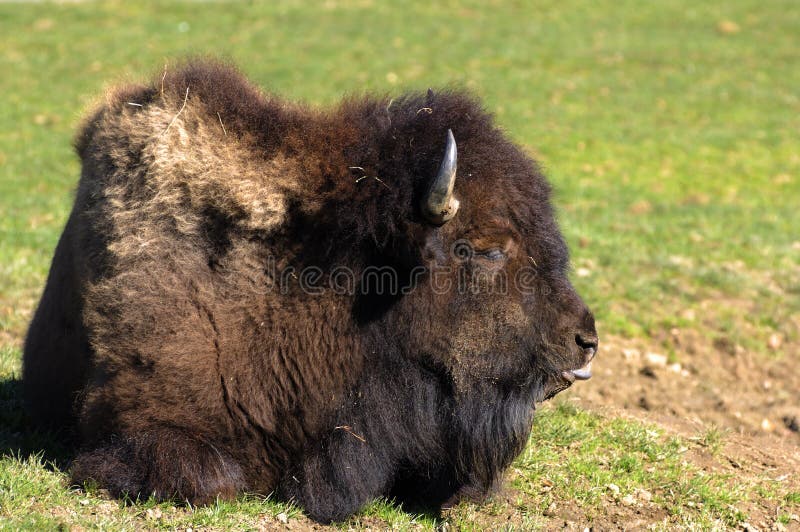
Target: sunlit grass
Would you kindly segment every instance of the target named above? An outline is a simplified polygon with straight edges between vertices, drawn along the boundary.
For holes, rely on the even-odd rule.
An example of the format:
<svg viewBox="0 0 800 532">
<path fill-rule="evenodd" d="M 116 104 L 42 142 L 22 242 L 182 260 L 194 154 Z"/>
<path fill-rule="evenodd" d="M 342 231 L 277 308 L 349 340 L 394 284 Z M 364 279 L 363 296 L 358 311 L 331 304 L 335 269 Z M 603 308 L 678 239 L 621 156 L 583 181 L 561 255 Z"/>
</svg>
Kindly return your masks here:
<svg viewBox="0 0 800 532">
<path fill-rule="evenodd" d="M 627 505 L 658 505 L 674 517 L 687 516 L 693 522 L 707 526 L 719 521 L 731 527 L 741 523 L 747 516 L 736 508 L 762 485 L 757 482 L 738 482 L 729 475 L 706 472 L 687 462 L 685 455 L 693 445 L 707 445 L 706 440 L 701 443 L 670 435 L 658 428 L 630 420 L 609 418 L 579 410 L 565 402 L 539 413 L 531 442 L 516 464 L 514 485 L 529 497 L 528 501 L 543 512 L 553 504 L 575 504 L 589 516 L 602 516 L 606 505 L 621 503 Z"/>
</svg>

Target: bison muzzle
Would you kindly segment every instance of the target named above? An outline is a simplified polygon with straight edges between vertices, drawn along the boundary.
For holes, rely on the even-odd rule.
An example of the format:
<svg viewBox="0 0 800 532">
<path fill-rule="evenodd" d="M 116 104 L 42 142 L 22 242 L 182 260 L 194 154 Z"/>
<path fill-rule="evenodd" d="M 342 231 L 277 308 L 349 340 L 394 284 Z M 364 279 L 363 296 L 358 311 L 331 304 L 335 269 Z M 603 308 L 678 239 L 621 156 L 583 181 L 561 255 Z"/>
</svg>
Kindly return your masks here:
<svg viewBox="0 0 800 532">
<path fill-rule="evenodd" d="M 56 250 L 49 277 L 25 343 L 23 377 L 27 408 L 35 421 L 76 435 L 80 446 L 70 472 L 76 484 L 91 479 L 112 493 L 205 503 L 242 492 L 278 494 L 301 505 L 312 518 L 324 522 L 345 518 L 381 495 L 440 507 L 486 496 L 529 438 L 535 405 L 590 374 L 589 365 L 598 347 L 593 317 L 568 281 L 568 253 L 550 204 L 550 189 L 537 165 L 504 136 L 473 97 L 456 91 L 414 93 L 395 98 L 351 97 L 332 109 L 311 108 L 264 95 L 230 66 L 195 60 L 158 77 L 149 85 L 117 87 L 85 121 L 74 143 L 83 165 L 73 209 Z"/>
</svg>

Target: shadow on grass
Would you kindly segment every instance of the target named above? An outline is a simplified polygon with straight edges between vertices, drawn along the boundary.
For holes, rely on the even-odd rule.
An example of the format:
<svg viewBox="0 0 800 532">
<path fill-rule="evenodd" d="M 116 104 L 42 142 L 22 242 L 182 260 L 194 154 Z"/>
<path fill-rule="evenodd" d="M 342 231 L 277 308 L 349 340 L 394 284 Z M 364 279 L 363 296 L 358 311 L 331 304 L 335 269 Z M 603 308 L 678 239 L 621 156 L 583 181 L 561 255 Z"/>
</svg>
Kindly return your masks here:
<svg viewBox="0 0 800 532">
<path fill-rule="evenodd" d="M 35 428 L 26 415 L 22 397 L 22 381 L 13 377 L 8 377 L 0 380 L 0 457 L 13 457 L 22 460 L 32 456 L 41 456 L 43 461 L 50 468 L 65 471 L 74 455 L 73 442 L 69 437 Z"/>
</svg>

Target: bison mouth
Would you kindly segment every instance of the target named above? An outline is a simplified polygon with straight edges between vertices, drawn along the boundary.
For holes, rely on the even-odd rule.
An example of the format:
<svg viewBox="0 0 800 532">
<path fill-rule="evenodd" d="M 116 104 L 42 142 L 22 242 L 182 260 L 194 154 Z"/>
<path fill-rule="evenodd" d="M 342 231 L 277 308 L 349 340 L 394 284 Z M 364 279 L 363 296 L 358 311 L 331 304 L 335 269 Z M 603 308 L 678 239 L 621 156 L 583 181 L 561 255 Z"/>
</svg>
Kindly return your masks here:
<svg viewBox="0 0 800 532">
<path fill-rule="evenodd" d="M 590 362 L 583 367 L 575 370 L 566 371 L 562 372 L 562 376 L 571 383 L 577 380 L 586 380 L 590 379 L 592 375 L 591 371 L 591 367 L 592 363 Z"/>
<path fill-rule="evenodd" d="M 545 384 L 543 392 L 543 397 L 542 402 L 550 399 L 562 391 L 570 387 L 576 380 L 586 380 L 590 379 L 592 375 L 591 370 L 591 361 L 584 366 L 578 369 L 562 371 L 560 375 L 551 377 Z"/>
</svg>

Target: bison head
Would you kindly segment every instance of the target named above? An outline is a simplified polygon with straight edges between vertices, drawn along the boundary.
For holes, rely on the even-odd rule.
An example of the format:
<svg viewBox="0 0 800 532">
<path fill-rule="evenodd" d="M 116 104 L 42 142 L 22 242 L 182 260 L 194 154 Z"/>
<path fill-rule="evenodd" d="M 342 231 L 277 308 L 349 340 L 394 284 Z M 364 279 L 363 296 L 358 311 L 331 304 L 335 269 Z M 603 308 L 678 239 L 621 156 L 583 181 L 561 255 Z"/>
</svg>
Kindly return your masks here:
<svg viewBox="0 0 800 532">
<path fill-rule="evenodd" d="M 513 386 L 536 385 L 539 389 L 537 399 L 548 399 L 577 379 L 589 379 L 591 361 L 596 352 L 598 340 L 593 317 L 568 280 L 568 251 L 554 220 L 548 199 L 548 187 L 530 162 L 519 156 L 510 160 L 470 158 L 457 171 L 457 149 L 453 133 L 448 129 L 444 159 L 421 203 L 421 213 L 438 228 L 426 231 L 421 247 L 423 257 L 431 272 L 429 297 L 440 324 L 447 324 L 447 329 L 429 337 L 418 327 L 417 344 L 448 368 L 458 384 L 485 380 Z M 453 192 L 460 173 L 467 176 L 458 188 L 464 205 Z"/>
<path fill-rule="evenodd" d="M 398 103 L 397 115 L 413 114 L 415 118 L 390 130 L 400 148 L 385 150 L 393 155 L 375 164 L 386 183 L 413 181 L 415 194 L 409 202 L 413 211 L 404 213 L 410 222 L 395 225 L 402 227 L 402 243 L 387 247 L 401 248 L 407 257 L 399 262 L 419 274 L 409 276 L 407 295 L 385 304 L 398 307 L 387 318 L 394 335 L 402 325 L 407 327 L 406 355 L 440 369 L 453 381 L 456 390 L 468 390 L 482 383 L 494 383 L 497 387 L 534 387 L 536 400 L 546 400 L 576 381 L 591 377 L 590 365 L 599 345 L 593 316 L 568 280 L 569 254 L 558 227 L 550 201 L 550 188 L 536 164 L 502 134 L 468 97 L 449 95 L 434 97 L 430 92 L 427 97 Z M 380 314 L 372 305 L 366 313 L 371 319 Z"/>
</svg>

